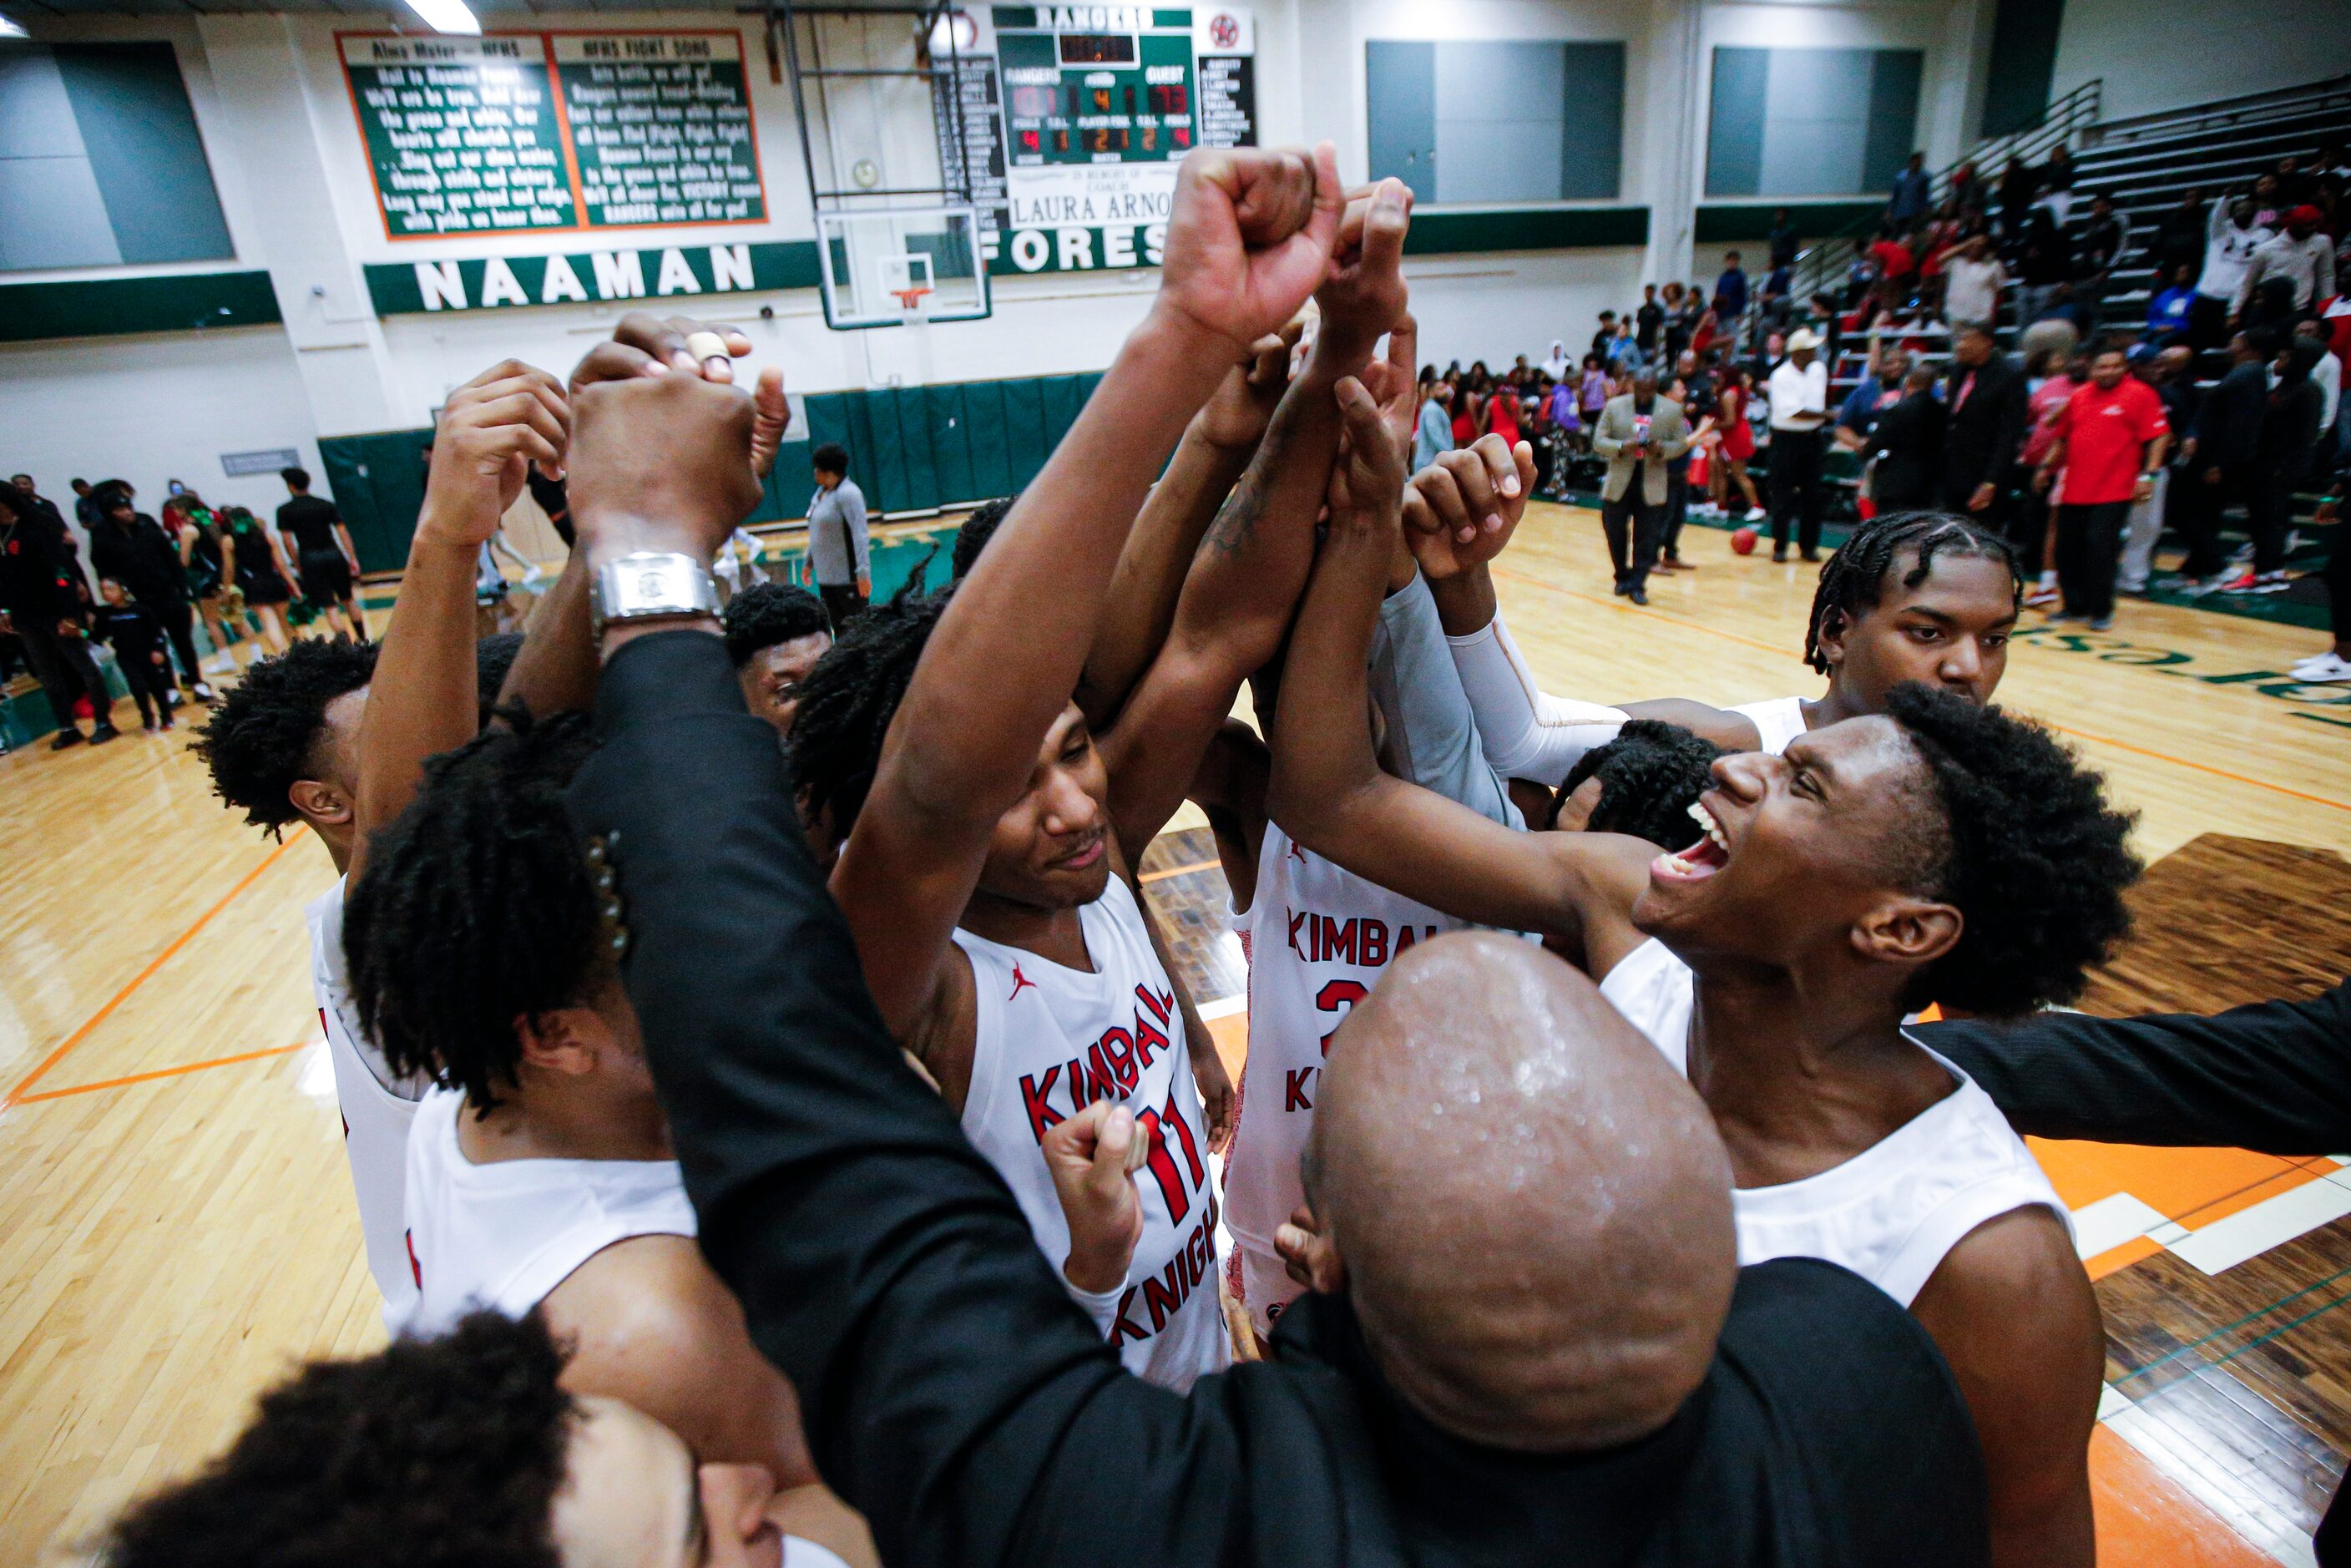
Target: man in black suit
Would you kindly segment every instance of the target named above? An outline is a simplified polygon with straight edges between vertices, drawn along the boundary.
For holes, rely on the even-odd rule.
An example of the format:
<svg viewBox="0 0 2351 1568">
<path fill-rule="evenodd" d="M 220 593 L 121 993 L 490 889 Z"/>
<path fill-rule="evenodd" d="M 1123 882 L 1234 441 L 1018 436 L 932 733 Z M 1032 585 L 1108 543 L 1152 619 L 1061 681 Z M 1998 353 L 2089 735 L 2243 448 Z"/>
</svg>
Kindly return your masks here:
<svg viewBox="0 0 2351 1568">
<path fill-rule="evenodd" d="M 1988 1092 L 2020 1132 L 2044 1137 L 2167 1146 L 2241 1147 L 2286 1157 L 2308 1157 L 2351 1149 L 2351 977 L 2313 1000 L 2260 1002 L 2210 1017 L 2184 1014 L 2112 1019 L 2048 1012 L 2012 1026 L 1968 1021 L 1923 1026 L 1918 1038 L 1961 1067 Z M 2351 1566 L 2351 1506 L 2340 1490 L 2313 1541 L 2321 1568 Z"/>
<path fill-rule="evenodd" d="M 1876 459 L 1870 478 L 1870 495 L 1879 513 L 1933 507 L 1941 481 L 1947 412 L 1934 392 L 1935 370 L 1923 362 L 1912 366 L 1905 378 L 1902 400 L 1880 415 L 1863 450 Z"/>
<path fill-rule="evenodd" d="M 1998 527 L 2001 488 L 2022 444 L 2028 415 L 2028 393 L 2023 376 L 2001 351 L 1988 325 L 1978 324 L 1962 330 L 1955 345 L 1942 399 L 1949 414 L 1944 443 L 1942 500 L 1946 509 L 1984 515 L 1986 522 Z"/>
<path fill-rule="evenodd" d="M 569 796 L 586 855 L 611 877 L 614 943 L 710 1261 L 741 1301 L 755 1343 L 798 1385 L 820 1469 L 871 1521 L 885 1561 L 919 1564 L 1552 1563 L 1979 1563 L 1988 1553 L 1982 1460 L 1949 1375 L 1912 1318 L 1843 1270 L 1794 1259 L 1736 1270 L 1725 1156 L 1696 1098 L 1583 979 L 1536 949 L 1492 936 L 1438 937 L 1396 961 L 1397 977 L 1353 1008 L 1321 1084 L 1306 1184 L 1321 1233 L 1288 1232 L 1284 1249 L 1318 1289 L 1282 1317 L 1273 1360 L 1206 1376 L 1182 1397 L 1134 1379 L 1065 1291 L 1007 1189 L 883 1029 L 845 922 L 812 861 L 772 731 L 747 715 L 716 622 L 689 594 L 605 616 L 596 753 Z M 635 550 L 707 559 L 751 505 L 749 402 L 740 391 L 672 373 L 582 386 L 568 459 L 580 542 L 600 585 Z M 1264 214 L 1292 209 L 1251 193 L 1280 155 L 1236 149 L 1214 191 L 1187 164 L 1165 283 L 1188 308 L 1147 316 L 1055 460 L 1092 454 L 1082 486 L 1040 478 L 1029 505 L 1094 507 L 1104 485 L 1142 492 L 1209 383 L 1186 368 L 1237 361 L 1260 321 L 1201 322 L 1201 305 L 1277 293 L 1228 281 L 1295 244 L 1215 242 L 1279 220 L 1186 216 L 1203 200 Z M 1169 1293 L 1215 1286 L 1171 1265 Z"/>
</svg>

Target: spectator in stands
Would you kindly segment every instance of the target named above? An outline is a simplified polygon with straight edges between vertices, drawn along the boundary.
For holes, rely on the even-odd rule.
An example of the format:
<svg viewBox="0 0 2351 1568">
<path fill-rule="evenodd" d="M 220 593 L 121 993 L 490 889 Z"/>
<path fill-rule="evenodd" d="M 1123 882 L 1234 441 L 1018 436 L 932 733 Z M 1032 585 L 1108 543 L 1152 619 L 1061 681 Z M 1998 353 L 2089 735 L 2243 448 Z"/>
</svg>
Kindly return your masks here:
<svg viewBox="0 0 2351 1568">
<path fill-rule="evenodd" d="M 1520 438 L 1520 394 L 1511 385 L 1505 383 L 1497 387 L 1486 402 L 1484 426 L 1479 434 L 1497 434 L 1513 447 Z"/>
<path fill-rule="evenodd" d="M 1996 320 L 2000 293 L 2007 280 L 2005 269 L 1992 250 L 1989 237 L 1980 234 L 1969 237 L 1945 264 L 1944 318 L 1955 335 L 1976 326 L 1990 327 Z"/>
<path fill-rule="evenodd" d="M 1924 170 L 1924 152 L 1913 152 L 1905 167 L 1894 176 L 1886 212 L 1886 224 L 1898 230 L 1905 229 L 1926 217 L 1931 209 L 1931 178 Z"/>
<path fill-rule="evenodd" d="M 2215 201 L 2210 216 L 2202 267 L 2198 284 L 2198 299 L 2191 317 L 2190 345 L 2200 352 L 2225 343 L 2238 293 L 2256 250 L 2272 237 L 2273 231 L 2257 221 L 2257 203 L 2252 195 L 2241 193 Z"/>
<path fill-rule="evenodd" d="M 86 609 L 74 585 L 79 571 L 68 563 L 49 530 L 26 517 L 22 498 L 13 487 L 0 488 L 0 632 L 13 632 L 23 645 L 26 659 L 48 700 L 58 727 L 50 749 L 113 739 L 118 733 L 110 717 L 112 699 L 84 634 Z M 91 733 L 85 737 L 76 720 L 76 706 L 86 698 L 97 720 Z"/>
<path fill-rule="evenodd" d="M 2311 373 L 2325 350 L 2313 340 L 2295 336 L 2278 351 L 2271 366 L 2276 379 L 2266 398 L 2255 455 L 2249 517 L 2254 550 L 2249 576 L 2240 575 L 2222 591 L 2256 595 L 2283 592 L 2291 581 L 2284 566 L 2285 543 L 2294 497 L 2310 473 L 2317 445 L 2324 397 Z"/>
<path fill-rule="evenodd" d="M 1878 418 L 1900 400 L 1911 357 L 1897 345 L 1889 343 L 1882 347 L 1872 358 L 1862 378 L 1839 408 L 1834 426 L 1834 436 L 1845 450 L 1859 451 L 1865 447 Z"/>
<path fill-rule="evenodd" d="M 1635 313 L 1635 340 L 1645 361 L 1655 361 L 1661 349 L 1666 311 L 1658 301 L 1656 285 L 1644 285 L 1644 299 Z"/>
<path fill-rule="evenodd" d="M 154 517 L 137 511 L 130 495 L 119 491 L 103 496 L 104 518 L 91 540 L 91 564 L 100 575 L 120 580 L 161 623 L 179 661 L 181 681 L 198 701 L 210 704 L 216 695 L 204 678 L 193 640 L 193 613 L 178 541 L 167 536 Z"/>
<path fill-rule="evenodd" d="M 1961 215 L 1963 221 L 1976 220 L 1971 226 L 1979 226 L 1987 205 L 1987 194 L 1975 162 L 1969 159 L 1956 168 L 1949 182 L 1948 201 L 1953 209 Z"/>
<path fill-rule="evenodd" d="M 1788 359 L 1771 372 L 1768 388 L 1771 439 L 1769 472 L 1775 562 L 1784 562 L 1792 528 L 1805 562 L 1815 561 L 1825 497 L 1823 486 L 1823 426 L 1828 422 L 1826 367 L 1813 358 L 1822 345 L 1818 335 L 1807 328 L 1799 329 L 1787 340 Z"/>
<path fill-rule="evenodd" d="M 2118 343 L 2100 346 L 2090 363 L 2087 382 L 2072 392 L 2051 423 L 2052 438 L 2037 466 L 2035 487 L 2049 492 L 2062 472 L 2064 485 L 2057 509 L 2056 565 L 2064 607 L 2053 619 L 2086 621 L 2095 632 L 2111 629 L 2118 559 L 2126 517 L 2133 501 L 2149 502 L 2171 436 L 2161 401 L 2146 382 L 2129 374 L 2126 352 Z"/>
<path fill-rule="evenodd" d="M 1658 302 L 1662 310 L 1661 331 L 1662 357 L 1665 362 L 1676 361 L 1688 343 L 1689 329 L 1695 319 L 1686 319 L 1684 313 L 1687 297 L 1685 286 L 1677 280 L 1669 280 L 1664 285 Z"/>
<path fill-rule="evenodd" d="M 811 464 L 817 486 L 810 503 L 807 523 L 809 564 L 836 635 L 849 618 L 863 611 L 872 594 L 867 510 L 861 488 L 848 476 L 849 456 L 841 445 L 828 442 L 812 452 Z"/>
<path fill-rule="evenodd" d="M 1878 236 L 1869 248 L 1879 310 L 1891 312 L 1907 298 L 1914 285 L 1917 258 L 1904 234 L 1890 224 L 1882 225 Z"/>
<path fill-rule="evenodd" d="M 2339 355 L 2327 350 L 2327 322 L 2314 316 L 2296 323 L 2296 337 L 2317 344 L 2322 350 L 2313 368 L 2310 377 L 2322 392 L 2323 402 L 2318 446 L 2314 462 L 2314 473 L 2330 476 L 2345 455 L 2338 438 L 2345 363 Z"/>
<path fill-rule="evenodd" d="M 1451 427 L 1452 446 L 1459 448 L 1470 446 L 1482 433 L 1485 397 L 1474 391 L 1465 389 L 1452 405 L 1454 411 Z"/>
<path fill-rule="evenodd" d="M 2233 299 L 2233 310 L 2240 326 L 2253 327 L 2292 321 L 2314 313 L 2336 289 L 2336 261 L 2333 241 L 2318 229 L 2318 209 L 2306 204 L 2294 207 L 2284 214 L 2284 233 L 2270 238 L 2254 250 Z"/>
<path fill-rule="evenodd" d="M 2069 221 L 2074 199 L 2074 171 L 2069 150 L 2062 143 L 2053 149 L 2049 161 L 2040 172 L 2040 190 L 2035 202 L 2052 209 L 2061 225 Z"/>
<path fill-rule="evenodd" d="M 2212 592 L 2228 584 L 2218 540 L 2222 512 L 2231 503 L 2253 504 L 2253 469 L 2259 450 L 2269 387 L 2267 363 L 2252 338 L 2241 331 L 2229 341 L 2232 368 L 2202 399 L 2189 444 L 2189 457 L 2181 475 L 2181 520 L 2190 550 L 2181 569 L 2180 592 L 2193 596 Z"/>
<path fill-rule="evenodd" d="M 1599 314 L 1598 324 L 1592 344 L 1592 353 L 1604 363 L 1611 359 L 1617 334 L 1617 318 L 1613 310 L 1604 309 Z"/>
<path fill-rule="evenodd" d="M 2022 436 L 2027 412 L 2027 390 L 2021 373 L 1999 348 L 1989 321 L 1957 330 L 1942 396 L 1949 414 L 1945 438 L 1942 506 L 1949 510 L 1977 515 L 1997 528 L 2003 520 L 1998 502 Z"/>
<path fill-rule="evenodd" d="M 2195 268 L 2193 263 L 2180 262 L 2158 278 L 2167 286 L 2151 297 L 2143 338 L 2147 343 L 2160 348 L 2187 343 L 2197 292 L 2194 284 Z"/>
<path fill-rule="evenodd" d="M 2025 213 L 2019 245 L 2019 287 L 2017 293 L 2017 325 L 2022 327 L 2040 319 L 2051 304 L 2055 303 L 2059 290 L 2073 279 L 2074 268 L 2072 250 L 2061 219 L 2045 203 L 2036 203 Z"/>
<path fill-rule="evenodd" d="M 1717 279 L 1712 298 L 1712 308 L 1723 331 L 1735 337 L 1740 319 L 1745 314 L 1749 301 L 1749 277 L 1740 266 L 1740 253 L 1733 249 L 1726 253 L 1724 267 Z"/>
<path fill-rule="evenodd" d="M 79 601 L 87 606 L 91 601 L 80 562 L 79 541 L 54 504 L 38 495 L 31 476 L 18 473 L 11 481 L 25 524 L 46 536 L 69 571 L 70 580 Z M 82 508 L 77 504 L 78 517 Z"/>
<path fill-rule="evenodd" d="M 2083 324 L 2085 331 L 2095 329 L 2113 270 L 2128 250 L 2129 230 L 2126 222 L 2117 214 L 2111 197 L 2103 191 L 2091 197 L 2091 215 L 2075 246 L 2074 295 L 2083 302 L 2091 319 Z"/>
<path fill-rule="evenodd" d="M 70 480 L 69 485 L 77 498 L 75 504 L 77 519 L 86 533 L 92 530 L 103 516 L 94 488 L 87 478 L 76 477 Z"/>
<path fill-rule="evenodd" d="M 1595 352 L 1585 357 L 1577 394 L 1577 402 L 1582 423 L 1587 431 L 1594 427 L 1610 394 L 1608 379 L 1603 357 Z"/>
<path fill-rule="evenodd" d="M 1452 388 L 1439 381 L 1428 389 L 1419 412 L 1416 429 L 1414 465 L 1416 471 L 1427 466 L 1444 452 L 1452 449 L 1452 419 L 1448 411 L 1453 399 Z"/>
<path fill-rule="evenodd" d="M 2021 234 L 2025 216 L 2038 191 L 2038 177 L 2021 156 L 2011 155 L 2000 180 L 1996 195 L 2001 232 L 2005 238 L 2013 239 Z"/>
<path fill-rule="evenodd" d="M 2134 595 L 2144 594 L 2149 583 L 2155 551 L 2173 505 L 2173 477 L 2184 465 L 2189 434 L 2193 430 L 2199 398 L 2192 371 L 2193 353 L 2183 344 L 2174 344 L 2144 360 L 2137 371 L 2158 396 L 2173 435 L 2164 466 L 2154 475 L 2151 497 L 2145 502 L 2135 500 L 2126 519 L 2116 591 Z"/>
<path fill-rule="evenodd" d="M 1792 268 L 1796 261 L 1800 246 L 1800 238 L 1792 220 L 1790 211 L 1783 207 L 1775 209 L 1767 241 L 1770 266 L 1775 271 L 1783 268 Z"/>
<path fill-rule="evenodd" d="M 2178 205 L 2165 214 L 2158 225 L 2147 254 L 2158 278 L 2170 278 L 2178 267 L 2188 266 L 2192 281 L 2204 254 L 2208 219 L 2205 186 L 2191 187 Z"/>
</svg>

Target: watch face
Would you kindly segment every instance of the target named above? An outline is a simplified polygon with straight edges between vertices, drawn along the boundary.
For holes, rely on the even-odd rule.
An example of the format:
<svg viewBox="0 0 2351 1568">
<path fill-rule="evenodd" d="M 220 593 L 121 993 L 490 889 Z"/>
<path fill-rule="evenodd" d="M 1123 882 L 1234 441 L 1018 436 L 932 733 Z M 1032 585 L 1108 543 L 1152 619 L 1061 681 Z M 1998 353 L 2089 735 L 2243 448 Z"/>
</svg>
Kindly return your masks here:
<svg viewBox="0 0 2351 1568">
<path fill-rule="evenodd" d="M 639 570 L 633 585 L 633 591 L 640 600 L 654 602 L 663 602 L 667 599 L 670 585 L 665 570 L 660 567 L 651 567 Z"/>
</svg>

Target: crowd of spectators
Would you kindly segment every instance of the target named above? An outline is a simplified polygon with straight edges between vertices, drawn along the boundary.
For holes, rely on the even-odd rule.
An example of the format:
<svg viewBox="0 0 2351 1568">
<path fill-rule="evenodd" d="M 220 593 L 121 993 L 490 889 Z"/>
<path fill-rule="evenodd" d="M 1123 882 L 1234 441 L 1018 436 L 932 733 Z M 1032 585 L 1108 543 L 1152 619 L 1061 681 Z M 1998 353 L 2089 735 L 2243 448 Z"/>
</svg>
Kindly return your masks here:
<svg viewBox="0 0 2351 1568">
<path fill-rule="evenodd" d="M 148 732 L 172 730 L 176 706 L 215 700 L 195 635 L 201 624 L 215 673 L 236 668 L 238 648 L 284 653 L 294 624 L 319 618 L 338 635 L 366 637 L 356 597 L 358 559 L 348 530 L 330 501 L 308 494 L 309 476 L 298 467 L 283 473 L 289 495 L 271 528 L 241 506 L 213 507 L 180 479 L 169 480 L 156 515 L 141 509 L 137 489 L 128 479 L 71 480 L 75 528 L 28 473 L 18 473 L 0 493 L 0 691 L 24 668 L 38 683 L 57 722 L 53 749 L 114 739 L 113 696 L 98 649 L 107 648 Z"/>
<path fill-rule="evenodd" d="M 1917 155 L 1896 178 L 1875 241 L 1859 248 L 1841 289 L 1792 298 L 1799 240 L 1786 212 L 1775 213 L 1764 276 L 1752 279 L 1732 251 L 1715 283 L 1647 285 L 1632 308 L 1604 310 L 1583 354 L 1556 339 L 1541 362 L 1423 369 L 1418 462 L 1493 431 L 1533 444 L 1540 494 L 1599 491 L 1619 593 L 1645 604 L 1647 572 L 1685 570 L 1677 541 L 1690 512 L 1771 521 L 1774 559 L 1815 559 L 1828 492 L 1823 459 L 1841 450 L 1859 464 L 1859 515 L 1936 506 L 1987 517 L 2011 539 L 2032 579 L 2030 603 L 2102 630 L 2112 623 L 2117 593 L 2281 594 L 2297 496 L 2320 495 L 2319 522 L 2335 517 L 2351 431 L 2341 386 L 2351 358 L 2351 311 L 2344 279 L 2351 157 L 2331 147 L 2311 160 L 2288 158 L 2240 191 L 2193 190 L 2149 232 L 2135 232 L 2106 192 L 2081 192 L 2063 148 L 2038 168 L 2014 160 L 1996 183 L 1962 165 L 1939 201 Z M 2116 275 L 2143 267 L 2153 278 L 2144 320 L 2116 319 Z M 2351 680 L 2351 647 L 2341 643 L 2296 671 L 2304 679 Z M 2158 580 L 2153 555 L 2167 529 L 2189 547 L 2179 573 Z M 2220 549 L 2223 518 L 2241 510 L 2249 541 L 2231 559 Z M 1768 513 L 1747 467 L 1765 453 Z M 1848 392 L 1832 371 L 1841 361 L 1859 371 Z M 2330 564 L 2325 580 L 2339 594 L 2342 568 Z M 2016 350 L 2002 346 L 2004 304 Z"/>
</svg>

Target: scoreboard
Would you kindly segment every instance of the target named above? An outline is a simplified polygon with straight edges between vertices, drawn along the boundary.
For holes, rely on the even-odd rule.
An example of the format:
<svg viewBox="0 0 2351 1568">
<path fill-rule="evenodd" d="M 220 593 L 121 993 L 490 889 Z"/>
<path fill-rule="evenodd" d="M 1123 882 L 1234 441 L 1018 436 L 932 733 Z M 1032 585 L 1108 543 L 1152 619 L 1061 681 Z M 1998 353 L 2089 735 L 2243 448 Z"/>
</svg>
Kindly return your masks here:
<svg viewBox="0 0 2351 1568">
<path fill-rule="evenodd" d="M 1191 9 L 1115 5 L 993 6 L 992 18 L 1001 78 L 1009 167 L 1014 168 L 1179 162 L 1196 142 L 1193 16 Z"/>
</svg>

